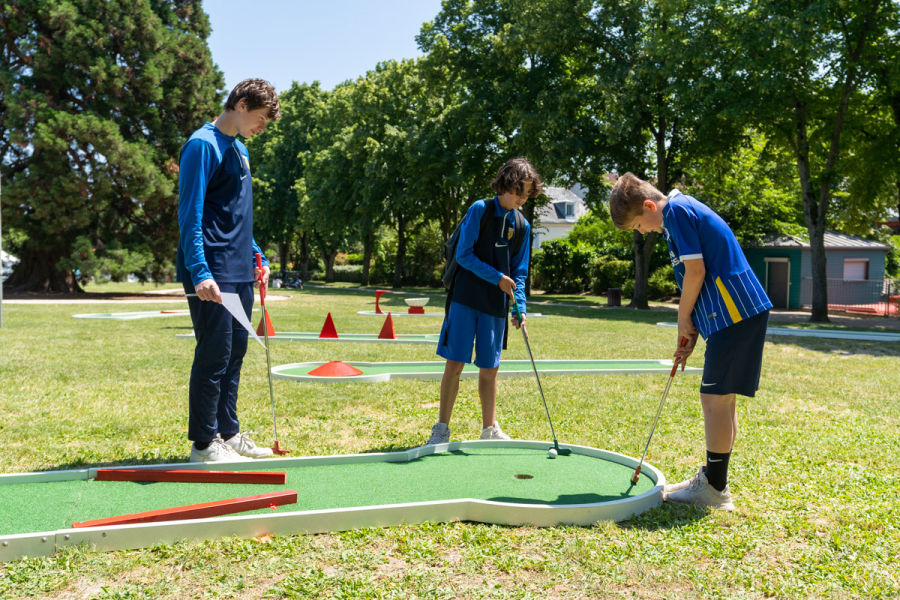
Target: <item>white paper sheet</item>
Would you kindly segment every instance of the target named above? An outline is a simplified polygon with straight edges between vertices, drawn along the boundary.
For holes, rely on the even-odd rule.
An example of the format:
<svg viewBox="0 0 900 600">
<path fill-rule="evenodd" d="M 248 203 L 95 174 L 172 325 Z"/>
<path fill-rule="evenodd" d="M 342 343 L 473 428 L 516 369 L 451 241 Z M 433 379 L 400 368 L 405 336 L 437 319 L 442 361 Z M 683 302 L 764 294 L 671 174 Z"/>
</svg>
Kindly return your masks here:
<svg viewBox="0 0 900 600">
<path fill-rule="evenodd" d="M 265 345 L 251 325 L 244 311 L 239 295 L 236 293 L 230 293 L 220 292 L 223 305 L 253 337 L 265 350 Z"/>
</svg>

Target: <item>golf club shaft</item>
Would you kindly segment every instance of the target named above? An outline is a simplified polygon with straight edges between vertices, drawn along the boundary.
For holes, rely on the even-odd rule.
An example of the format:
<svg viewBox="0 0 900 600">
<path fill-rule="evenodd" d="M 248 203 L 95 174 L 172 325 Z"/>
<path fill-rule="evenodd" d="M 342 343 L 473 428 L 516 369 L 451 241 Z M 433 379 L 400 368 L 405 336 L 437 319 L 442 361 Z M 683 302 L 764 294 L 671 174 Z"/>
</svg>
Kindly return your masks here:
<svg viewBox="0 0 900 600">
<path fill-rule="evenodd" d="M 276 414 L 275 410 L 274 395 L 271 371 L 271 367 L 268 332 L 269 324 L 265 303 L 265 289 L 262 282 L 262 273 L 261 254 L 256 254 L 257 265 L 260 270 L 260 297 L 263 315 L 263 327 L 265 339 L 267 366 L 267 372 L 273 421 L 273 431 L 276 444 L 278 439 Z"/>
<path fill-rule="evenodd" d="M 672 369 L 658 407 L 645 448 L 643 452 L 638 466 L 634 474 L 639 474 L 642 468 L 643 463 L 646 457 L 652 438 L 668 393 L 679 365 L 675 364 Z M 682 337 L 680 341 L 680 347 L 684 347 L 688 342 L 688 338 Z M 682 363 L 682 370 L 685 364 Z"/>
<path fill-rule="evenodd" d="M 553 437 L 554 445 L 558 447 L 558 443 L 547 404 L 533 356 L 528 338 L 521 315 L 516 302 L 513 297 L 513 304 L 523 337 L 531 362 L 547 418 L 551 429 L 551 433 Z"/>
</svg>

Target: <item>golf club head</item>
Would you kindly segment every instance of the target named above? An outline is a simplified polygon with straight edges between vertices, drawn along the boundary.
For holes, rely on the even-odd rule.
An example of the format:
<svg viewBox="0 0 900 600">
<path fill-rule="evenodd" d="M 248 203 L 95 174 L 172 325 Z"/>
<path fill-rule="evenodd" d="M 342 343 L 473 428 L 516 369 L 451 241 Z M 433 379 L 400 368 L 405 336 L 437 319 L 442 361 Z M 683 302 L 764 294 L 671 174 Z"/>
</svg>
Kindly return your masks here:
<svg viewBox="0 0 900 600">
<path fill-rule="evenodd" d="M 639 465 L 636 469 L 631 479 L 631 483 L 635 486 L 638 482 L 640 477 L 641 470 L 641 466 Z"/>
<path fill-rule="evenodd" d="M 563 449 L 559 447 L 558 441 L 554 441 L 554 448 L 557 452 L 559 456 L 568 456 L 572 454 L 572 450 L 570 449 Z"/>
<path fill-rule="evenodd" d="M 274 455 L 283 455 L 288 454 L 291 452 L 289 450 L 283 449 L 279 446 L 279 442 L 275 439 L 275 445 L 271 448 L 273 452 Z"/>
</svg>

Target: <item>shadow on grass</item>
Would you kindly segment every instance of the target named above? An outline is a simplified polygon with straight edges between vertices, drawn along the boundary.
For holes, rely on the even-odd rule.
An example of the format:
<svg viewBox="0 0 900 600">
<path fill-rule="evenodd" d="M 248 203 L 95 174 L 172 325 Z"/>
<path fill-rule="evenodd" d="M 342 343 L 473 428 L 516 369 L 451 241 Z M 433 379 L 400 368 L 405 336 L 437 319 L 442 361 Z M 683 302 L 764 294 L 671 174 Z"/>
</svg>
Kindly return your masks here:
<svg viewBox="0 0 900 600">
<path fill-rule="evenodd" d="M 113 461 L 93 462 L 78 460 L 36 470 L 35 472 L 43 472 L 63 470 L 80 470 L 97 468 L 121 467 L 147 465 L 157 465 L 161 466 L 175 464 L 181 464 L 190 462 L 189 454 L 173 455 L 155 458 L 128 458 L 117 461 Z"/>
<path fill-rule="evenodd" d="M 713 511 L 708 507 L 689 505 L 670 504 L 664 501 L 661 506 L 649 510 L 630 519 L 616 523 L 619 528 L 625 530 L 632 530 L 636 529 L 648 531 L 666 529 L 673 529 L 690 525 L 708 516 Z"/>
<path fill-rule="evenodd" d="M 798 346 L 806 350 L 839 356 L 847 356 L 858 355 L 900 357 L 900 342 L 893 342 L 858 340 L 846 340 L 810 337 L 797 337 L 786 335 L 770 336 L 766 337 L 766 342 L 776 346 Z"/>
</svg>

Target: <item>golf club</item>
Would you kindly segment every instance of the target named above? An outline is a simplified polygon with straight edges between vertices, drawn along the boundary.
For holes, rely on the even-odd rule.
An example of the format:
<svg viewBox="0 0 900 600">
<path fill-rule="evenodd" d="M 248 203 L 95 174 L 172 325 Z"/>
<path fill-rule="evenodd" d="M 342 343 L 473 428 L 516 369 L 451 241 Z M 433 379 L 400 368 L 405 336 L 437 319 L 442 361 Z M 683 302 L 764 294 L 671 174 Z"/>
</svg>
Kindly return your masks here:
<svg viewBox="0 0 900 600">
<path fill-rule="evenodd" d="M 641 457 L 639 464 L 634 473 L 631 479 L 632 484 L 636 485 L 639 479 L 643 463 L 647 454 L 654 432 L 668 393 L 679 365 L 676 363 L 672 369 L 658 407 L 645 448 Z M 689 338 L 681 337 L 679 347 L 681 348 L 687 345 Z M 683 372 L 686 362 L 686 360 L 680 364 Z"/>
<path fill-rule="evenodd" d="M 552 422 L 538 373 L 530 346 L 529 341 L 517 303 L 512 296 L 512 302 L 516 316 L 519 322 L 520 326 L 533 369 L 542 400 L 550 427 L 554 445 L 552 449 L 560 456 L 567 456 L 572 453 L 572 449 L 564 449 L 560 448 L 558 442 Z"/>
<path fill-rule="evenodd" d="M 274 398 L 272 379 L 268 332 L 269 320 L 265 303 L 266 287 L 262 282 L 262 269 L 261 254 L 257 252 L 255 256 L 257 267 L 260 271 L 259 281 L 260 283 L 259 290 L 263 316 L 263 329 L 265 334 L 268 383 L 269 387 L 273 421 L 273 427 L 275 440 L 272 449 L 274 455 L 283 455 L 290 452 L 279 447 Z"/>
</svg>

